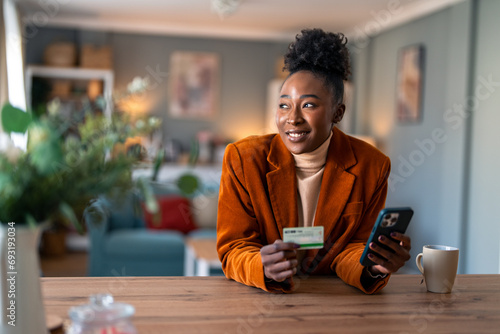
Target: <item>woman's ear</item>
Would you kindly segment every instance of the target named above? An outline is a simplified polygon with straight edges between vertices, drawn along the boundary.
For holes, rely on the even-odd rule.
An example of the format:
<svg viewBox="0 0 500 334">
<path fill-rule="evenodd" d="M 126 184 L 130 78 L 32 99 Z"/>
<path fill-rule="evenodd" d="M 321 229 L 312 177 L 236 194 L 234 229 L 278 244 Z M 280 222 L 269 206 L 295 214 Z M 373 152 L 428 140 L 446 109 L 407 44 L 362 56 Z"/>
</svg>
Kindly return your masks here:
<svg viewBox="0 0 500 334">
<path fill-rule="evenodd" d="M 339 104 L 334 112 L 333 117 L 333 122 L 335 123 L 339 123 L 342 119 L 344 115 L 345 111 L 346 108 L 344 104 Z"/>
</svg>

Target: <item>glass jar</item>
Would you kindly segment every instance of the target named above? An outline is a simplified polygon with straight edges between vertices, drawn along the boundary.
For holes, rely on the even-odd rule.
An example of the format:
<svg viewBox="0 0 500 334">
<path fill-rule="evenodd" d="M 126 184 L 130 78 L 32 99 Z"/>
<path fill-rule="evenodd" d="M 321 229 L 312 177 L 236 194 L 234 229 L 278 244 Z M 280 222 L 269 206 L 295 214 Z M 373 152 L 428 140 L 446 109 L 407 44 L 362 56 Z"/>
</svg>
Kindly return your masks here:
<svg viewBox="0 0 500 334">
<path fill-rule="evenodd" d="M 71 324 L 68 330 L 68 334 L 100 334 L 104 333 L 131 334 L 138 334 L 130 319 L 135 311 L 134 307 L 128 304 L 114 302 L 113 297 L 109 294 L 97 294 L 90 296 L 90 303 L 73 307 L 69 311 L 69 316 L 71 319 Z"/>
</svg>

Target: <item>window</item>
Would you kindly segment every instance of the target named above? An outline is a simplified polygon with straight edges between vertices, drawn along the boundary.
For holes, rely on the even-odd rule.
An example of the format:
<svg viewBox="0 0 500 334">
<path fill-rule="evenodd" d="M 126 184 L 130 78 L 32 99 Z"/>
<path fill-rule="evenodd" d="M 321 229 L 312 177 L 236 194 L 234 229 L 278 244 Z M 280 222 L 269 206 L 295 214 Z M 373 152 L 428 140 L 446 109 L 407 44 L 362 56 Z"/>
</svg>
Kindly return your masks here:
<svg viewBox="0 0 500 334">
<path fill-rule="evenodd" d="M 22 34 L 18 11 L 14 0 L 3 0 L 3 16 L 5 27 L 5 42 L 8 90 L 8 99 L 11 104 L 26 111 L 26 101 L 24 81 L 23 57 L 22 48 Z M 24 149 L 27 142 L 27 136 L 19 134 L 12 134 L 11 137 L 15 145 Z"/>
</svg>

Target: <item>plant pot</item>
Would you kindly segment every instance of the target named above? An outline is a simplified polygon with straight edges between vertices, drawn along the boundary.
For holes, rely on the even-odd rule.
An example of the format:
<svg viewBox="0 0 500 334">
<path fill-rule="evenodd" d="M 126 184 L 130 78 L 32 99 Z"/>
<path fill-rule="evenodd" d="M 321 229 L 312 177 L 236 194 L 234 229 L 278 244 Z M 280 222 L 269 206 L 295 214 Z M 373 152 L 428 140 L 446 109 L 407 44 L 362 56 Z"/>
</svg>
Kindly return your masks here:
<svg viewBox="0 0 500 334">
<path fill-rule="evenodd" d="M 66 255 L 66 231 L 61 229 L 50 229 L 49 230 L 45 230 L 42 234 L 40 248 L 40 253 L 45 256 L 50 257 L 60 257 Z"/>
<path fill-rule="evenodd" d="M 31 228 L 12 223 L 0 225 L 0 333 L 5 334 L 46 334 L 47 330 L 40 284 L 40 268 L 38 254 L 38 247 L 41 227 Z"/>
</svg>

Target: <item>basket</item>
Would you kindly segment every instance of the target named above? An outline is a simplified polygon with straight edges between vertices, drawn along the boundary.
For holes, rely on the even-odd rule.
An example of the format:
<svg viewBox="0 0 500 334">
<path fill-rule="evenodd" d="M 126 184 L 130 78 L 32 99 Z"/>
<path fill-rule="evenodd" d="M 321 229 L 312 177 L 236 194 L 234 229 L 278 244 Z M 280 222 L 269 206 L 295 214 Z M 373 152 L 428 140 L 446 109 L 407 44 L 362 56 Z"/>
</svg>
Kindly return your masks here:
<svg viewBox="0 0 500 334">
<path fill-rule="evenodd" d="M 89 45 L 84 45 L 81 49 L 80 62 L 80 66 L 84 68 L 105 69 L 112 69 L 112 52 L 110 46 L 96 47 Z"/>
<path fill-rule="evenodd" d="M 76 48 L 75 44 L 68 42 L 55 42 L 50 44 L 45 48 L 44 53 L 44 64 L 48 66 L 61 67 L 71 67 L 75 66 L 76 62 Z"/>
</svg>

